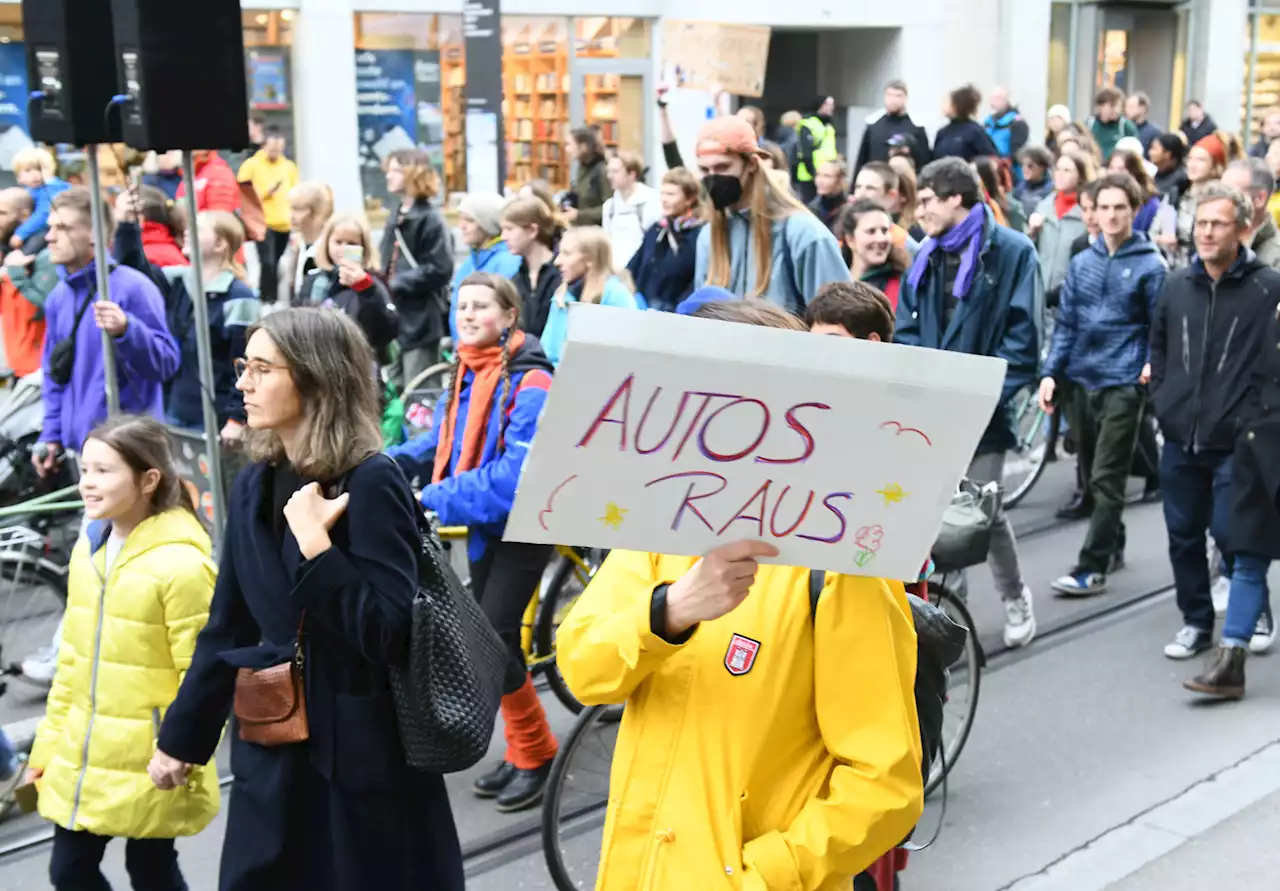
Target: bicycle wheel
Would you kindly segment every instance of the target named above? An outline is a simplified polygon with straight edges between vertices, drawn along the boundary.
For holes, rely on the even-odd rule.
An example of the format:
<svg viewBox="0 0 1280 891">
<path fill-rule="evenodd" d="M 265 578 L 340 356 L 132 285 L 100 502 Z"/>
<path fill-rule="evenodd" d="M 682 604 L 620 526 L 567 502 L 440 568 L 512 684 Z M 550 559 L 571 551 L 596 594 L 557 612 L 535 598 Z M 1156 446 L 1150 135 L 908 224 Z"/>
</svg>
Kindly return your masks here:
<svg viewBox="0 0 1280 891">
<path fill-rule="evenodd" d="M 542 811 L 543 852 L 550 875 L 558 891 L 577 891 L 594 887 L 599 867 L 605 811 L 608 802 L 610 769 L 623 706 L 618 705 L 592 707 L 583 712 L 562 746 L 551 770 Z"/>
<path fill-rule="evenodd" d="M 601 552 L 589 549 L 577 551 L 583 560 L 584 566 L 562 554 L 558 555 L 558 562 L 551 579 L 545 586 L 545 593 L 537 614 L 534 631 L 534 660 L 544 663 L 543 671 L 551 689 L 559 701 L 573 713 L 580 713 L 583 708 L 567 687 L 555 661 L 555 637 L 560 624 L 581 595 L 603 559 Z"/>
<path fill-rule="evenodd" d="M 1049 416 L 1038 406 L 1038 389 L 1028 386 L 1015 395 L 1013 405 L 1018 439 L 1013 448 L 1006 453 L 1002 484 L 1004 491 L 1003 504 L 1007 509 L 1016 506 L 1030 491 L 1044 472 L 1048 441 Z"/>
<path fill-rule="evenodd" d="M 964 652 L 950 668 L 946 702 L 944 706 L 942 750 L 944 757 L 935 758 L 925 790 L 926 795 L 932 792 L 955 765 L 969 737 L 978 704 L 982 668 L 985 664 L 985 657 L 976 636 L 975 626 L 965 604 L 945 586 L 935 581 L 929 581 L 929 600 L 946 614 L 950 619 L 968 630 Z"/>
<path fill-rule="evenodd" d="M 448 375 L 451 365 L 442 362 L 427 369 L 408 382 L 401 396 L 405 411 L 405 421 L 409 429 L 408 437 L 412 439 L 429 432 L 434 421 L 434 410 L 448 382 Z"/>
</svg>

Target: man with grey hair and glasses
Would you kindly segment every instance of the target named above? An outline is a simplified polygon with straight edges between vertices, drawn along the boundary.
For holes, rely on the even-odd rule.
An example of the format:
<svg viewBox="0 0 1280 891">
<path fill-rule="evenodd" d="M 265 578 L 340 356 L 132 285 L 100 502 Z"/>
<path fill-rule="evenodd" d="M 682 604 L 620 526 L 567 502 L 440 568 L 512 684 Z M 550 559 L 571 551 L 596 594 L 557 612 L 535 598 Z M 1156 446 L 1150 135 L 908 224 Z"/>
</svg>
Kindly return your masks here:
<svg viewBox="0 0 1280 891">
<path fill-rule="evenodd" d="M 1150 358 L 1151 399 L 1165 438 L 1160 470 L 1170 557 L 1183 627 L 1163 651 L 1170 659 L 1188 659 L 1211 648 L 1215 620 L 1206 547 L 1206 527 L 1231 561 L 1232 550 L 1230 511 L 1234 451 L 1239 434 L 1256 411 L 1257 397 L 1252 373 L 1264 348 L 1269 324 L 1280 294 L 1280 273 L 1261 263 L 1246 241 L 1254 224 L 1255 204 L 1240 191 L 1221 182 L 1207 184 L 1198 196 L 1193 230 L 1196 254 L 1189 265 L 1168 275 L 1152 323 Z"/>
<path fill-rule="evenodd" d="M 1280 269 L 1280 233 L 1268 208 L 1268 202 L 1276 187 L 1276 179 L 1266 161 L 1260 158 L 1252 157 L 1231 162 L 1221 179 L 1222 183 L 1239 191 L 1252 203 L 1252 214 L 1249 227 L 1241 241 L 1253 250 L 1260 262 L 1274 269 Z"/>
</svg>

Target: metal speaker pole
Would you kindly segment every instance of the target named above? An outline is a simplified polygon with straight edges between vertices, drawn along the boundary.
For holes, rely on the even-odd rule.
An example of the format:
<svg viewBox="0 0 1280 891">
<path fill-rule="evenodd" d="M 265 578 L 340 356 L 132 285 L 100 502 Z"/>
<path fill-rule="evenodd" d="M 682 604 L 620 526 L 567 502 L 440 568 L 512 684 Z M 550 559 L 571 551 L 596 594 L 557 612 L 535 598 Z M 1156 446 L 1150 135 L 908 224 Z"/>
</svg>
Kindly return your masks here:
<svg viewBox="0 0 1280 891">
<path fill-rule="evenodd" d="M 204 427 L 213 508 L 214 546 L 221 542 L 225 520 L 223 501 L 223 471 L 221 458 L 220 437 L 214 400 L 215 384 L 212 362 L 208 309 L 204 288 L 202 264 L 199 247 L 199 229 L 193 154 L 189 149 L 183 152 L 183 172 L 185 184 L 185 204 L 188 221 L 187 234 L 188 243 L 192 248 L 190 252 L 195 291 L 190 294 L 194 310 Z"/>
<path fill-rule="evenodd" d="M 94 144 L 86 147 L 90 181 L 92 228 L 94 239 L 94 248 L 97 294 L 97 301 L 109 301 L 109 247 L 107 240 L 98 157 L 98 145 Z M 120 413 L 119 389 L 113 339 L 106 330 L 102 328 L 101 333 L 105 385 L 109 417 Z"/>
</svg>

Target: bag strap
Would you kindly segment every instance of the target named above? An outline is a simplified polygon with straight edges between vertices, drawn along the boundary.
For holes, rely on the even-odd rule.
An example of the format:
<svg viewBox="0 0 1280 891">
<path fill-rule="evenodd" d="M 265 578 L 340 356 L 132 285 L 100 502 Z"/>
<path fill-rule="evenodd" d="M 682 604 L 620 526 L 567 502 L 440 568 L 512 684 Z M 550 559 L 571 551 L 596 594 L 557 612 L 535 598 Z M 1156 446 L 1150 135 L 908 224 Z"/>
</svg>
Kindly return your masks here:
<svg viewBox="0 0 1280 891">
<path fill-rule="evenodd" d="M 815 620 L 819 601 L 825 585 L 825 571 L 821 570 L 810 570 L 809 583 L 809 595 L 811 618 Z"/>
<path fill-rule="evenodd" d="M 405 259 L 411 268 L 416 270 L 419 266 L 408 246 L 400 227 L 402 221 L 397 221 L 394 232 L 394 236 L 399 249 L 399 256 Z"/>
<path fill-rule="evenodd" d="M 76 338 L 79 326 L 89 306 L 93 304 L 96 300 L 97 288 L 96 278 L 90 278 L 88 285 L 88 289 L 86 299 L 77 312 L 70 332 L 68 338 L 74 343 Z"/>
</svg>

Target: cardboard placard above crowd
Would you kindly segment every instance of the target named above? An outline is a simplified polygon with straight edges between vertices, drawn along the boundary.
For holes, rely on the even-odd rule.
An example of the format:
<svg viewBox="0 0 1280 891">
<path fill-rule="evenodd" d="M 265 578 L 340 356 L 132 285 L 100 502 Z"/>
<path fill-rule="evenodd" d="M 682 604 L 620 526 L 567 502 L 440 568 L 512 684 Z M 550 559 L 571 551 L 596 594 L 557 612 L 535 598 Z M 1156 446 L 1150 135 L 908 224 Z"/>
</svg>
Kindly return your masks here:
<svg viewBox="0 0 1280 891">
<path fill-rule="evenodd" d="M 722 89 L 731 94 L 746 97 L 759 97 L 763 94 L 771 27 L 662 19 L 663 62 L 662 69 L 664 80 L 676 87 L 707 91 Z"/>
<path fill-rule="evenodd" d="M 769 540 L 781 550 L 775 562 L 852 574 L 914 579 L 927 558 L 941 521 L 996 406 L 1007 367 L 1003 360 L 656 313 L 622 315 L 612 308 L 575 304 L 570 313 L 568 340 L 506 529 L 507 540 L 700 555 L 722 544 L 747 538 Z"/>
</svg>

